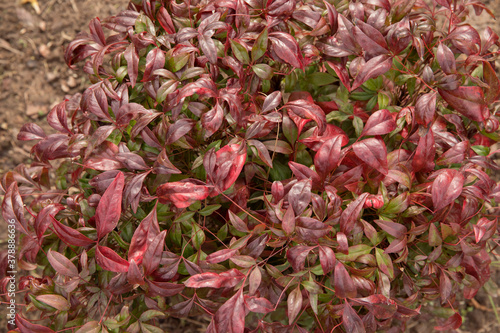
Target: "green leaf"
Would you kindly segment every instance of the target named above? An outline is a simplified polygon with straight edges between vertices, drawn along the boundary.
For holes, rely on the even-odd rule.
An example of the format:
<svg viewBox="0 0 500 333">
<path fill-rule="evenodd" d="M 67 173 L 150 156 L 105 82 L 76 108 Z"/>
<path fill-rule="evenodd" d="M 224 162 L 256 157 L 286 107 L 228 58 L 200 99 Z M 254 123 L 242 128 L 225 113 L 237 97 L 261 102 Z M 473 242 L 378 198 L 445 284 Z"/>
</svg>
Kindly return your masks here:
<svg viewBox="0 0 500 333">
<path fill-rule="evenodd" d="M 264 80 L 271 80 L 274 74 L 274 72 L 272 68 L 269 65 L 265 64 L 257 64 L 253 66 L 252 65 L 252 69 L 256 75 L 260 78 Z"/>
<path fill-rule="evenodd" d="M 356 116 L 354 116 L 353 119 L 353 126 L 355 130 L 356 135 L 358 138 L 361 134 L 363 130 L 363 126 L 364 126 L 362 119 Z"/>
<path fill-rule="evenodd" d="M 231 47 L 233 54 L 241 63 L 245 64 L 249 64 L 250 60 L 248 53 L 245 47 L 241 44 L 231 39 L 230 44 L 231 42 Z"/>
<path fill-rule="evenodd" d="M 389 102 L 390 100 L 388 96 L 384 93 L 383 92 L 379 92 L 378 95 L 378 105 L 379 109 L 385 109 L 389 106 Z"/>
<path fill-rule="evenodd" d="M 488 156 L 490 152 L 490 148 L 486 146 L 476 145 L 471 147 L 474 152 L 479 155 L 484 156 Z"/>
<path fill-rule="evenodd" d="M 251 54 L 252 56 L 252 60 L 255 62 L 264 55 L 267 49 L 268 41 L 268 32 L 267 28 L 265 28 L 258 37 L 255 42 L 252 48 Z"/>
<path fill-rule="evenodd" d="M 322 86 L 331 84 L 336 81 L 337 81 L 337 78 L 327 73 L 320 72 L 316 72 L 307 76 L 307 81 L 316 86 Z"/>
<path fill-rule="evenodd" d="M 203 216 L 207 216 L 211 215 L 214 211 L 218 210 L 221 206 L 220 204 L 216 204 L 212 205 L 206 206 L 200 211 L 199 210 L 199 214 Z"/>
<path fill-rule="evenodd" d="M 335 253 L 335 257 L 339 260 L 347 262 L 352 262 L 356 260 L 359 256 L 370 253 L 372 249 L 372 247 L 368 245 L 364 244 L 360 244 L 349 247 L 348 252 L 348 254 L 344 254 L 339 252 Z"/>
<path fill-rule="evenodd" d="M 435 224 L 433 223 L 431 223 L 429 227 L 429 240 L 428 238 L 429 245 L 434 247 L 442 244 L 442 239 L 438 230 Z"/>
<path fill-rule="evenodd" d="M 206 237 L 204 232 L 197 223 L 193 222 L 192 223 L 192 235 L 191 233 L 192 242 L 194 246 L 197 250 L 199 250 L 205 241 Z"/>
<path fill-rule="evenodd" d="M 167 66 L 172 72 L 176 72 L 183 68 L 186 64 L 190 58 L 190 54 L 188 53 L 184 53 L 186 54 L 181 54 L 168 58 L 167 62 Z"/>
<path fill-rule="evenodd" d="M 139 321 L 144 322 L 148 321 L 156 317 L 163 317 L 166 315 L 162 312 L 157 310 L 148 310 L 144 312 L 140 315 Z"/>
<path fill-rule="evenodd" d="M 389 276 L 390 280 L 394 278 L 394 270 L 392 261 L 389 255 L 390 254 L 385 253 L 383 249 L 377 248 L 376 249 L 376 259 L 378 267 L 382 272 Z"/>
</svg>

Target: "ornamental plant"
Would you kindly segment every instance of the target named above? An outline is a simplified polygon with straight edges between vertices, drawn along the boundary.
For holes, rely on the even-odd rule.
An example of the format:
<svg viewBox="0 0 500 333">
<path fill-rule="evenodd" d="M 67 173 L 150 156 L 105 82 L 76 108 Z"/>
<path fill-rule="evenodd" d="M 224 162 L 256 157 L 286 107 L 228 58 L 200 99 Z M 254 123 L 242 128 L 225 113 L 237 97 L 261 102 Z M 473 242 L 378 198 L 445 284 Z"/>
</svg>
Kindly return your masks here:
<svg viewBox="0 0 500 333">
<path fill-rule="evenodd" d="M 21 165 L 3 176 L 3 217 L 16 223 L 19 241 L 17 270 L 24 272 L 18 286 L 25 304 L 14 317 L 17 332 L 163 332 L 158 326 L 163 317 L 207 317 L 207 332 L 404 332 L 406 321 L 418 315 L 422 305 L 431 304 L 446 318 L 436 318 L 436 330 L 457 329 L 463 321 L 456 309 L 458 294 L 471 299 L 490 277 L 489 244 L 498 240 L 497 216 L 492 209 L 500 199 L 500 185 L 491 178 L 497 168 L 489 147 L 499 140 L 497 111 L 500 82 L 494 69 L 500 37 L 488 27 L 480 33 L 466 22 L 470 13 L 490 12 L 479 0 L 325 0 L 258 0 L 176 1 L 133 0 L 126 11 L 102 21 L 91 20 L 88 33 L 81 33 L 69 44 L 64 58 L 70 67 L 81 61 L 92 83 L 88 88 L 53 107 L 46 120 L 56 132 L 48 135 L 36 124 L 24 124 L 17 139 L 34 141 L 32 166 Z M 2 257 L 2 274 L 9 269 L 7 256 Z M 10 276 L 0 281 L 6 290 Z"/>
</svg>

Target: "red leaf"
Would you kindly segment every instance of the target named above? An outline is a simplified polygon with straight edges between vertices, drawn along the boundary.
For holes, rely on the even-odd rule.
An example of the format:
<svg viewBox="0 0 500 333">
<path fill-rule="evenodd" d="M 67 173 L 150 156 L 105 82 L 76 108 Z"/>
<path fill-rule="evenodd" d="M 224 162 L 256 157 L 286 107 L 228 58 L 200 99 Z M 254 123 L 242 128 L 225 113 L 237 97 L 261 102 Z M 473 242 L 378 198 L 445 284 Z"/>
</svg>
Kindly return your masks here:
<svg viewBox="0 0 500 333">
<path fill-rule="evenodd" d="M 389 133 L 396 129 L 396 123 L 393 118 L 390 112 L 386 109 L 382 109 L 373 113 L 369 118 L 366 123 L 360 137 L 369 135 L 372 136 L 377 135 L 381 135 Z"/>
<path fill-rule="evenodd" d="M 216 65 L 217 63 L 217 48 L 215 44 L 213 39 L 209 36 L 208 36 L 201 34 L 198 36 L 199 44 L 200 48 L 211 64 Z"/>
<path fill-rule="evenodd" d="M 300 283 L 288 296 L 287 303 L 287 307 L 288 311 L 287 312 L 288 316 L 289 324 L 292 325 L 295 319 L 300 312 L 302 305 L 303 300 L 302 293 L 300 289 Z"/>
<path fill-rule="evenodd" d="M 364 205 L 365 201 L 369 194 L 370 193 L 364 193 L 355 200 L 349 204 L 343 212 L 340 218 L 340 225 L 341 231 L 348 235 L 354 226 L 355 223 L 358 219 L 361 211 Z"/>
<path fill-rule="evenodd" d="M 181 172 L 178 168 L 173 165 L 171 161 L 170 161 L 165 149 L 164 148 L 158 156 L 153 166 L 153 173 L 160 174 L 180 174 Z"/>
<path fill-rule="evenodd" d="M 319 252 L 320 262 L 324 273 L 326 274 L 332 271 L 333 271 L 334 267 L 335 267 L 336 259 L 334 252 L 330 247 L 324 246 L 319 246 Z"/>
<path fill-rule="evenodd" d="M 132 285 L 144 285 L 145 281 L 140 269 L 139 268 L 137 263 L 133 260 L 131 260 L 127 274 L 127 281 Z"/>
<path fill-rule="evenodd" d="M 421 172 L 426 172 L 430 171 L 434 169 L 435 144 L 434 137 L 432 129 L 429 128 L 428 132 L 423 136 L 420 137 L 419 141 L 413 160 L 412 164 L 414 172 L 423 171 Z"/>
<path fill-rule="evenodd" d="M 353 302 L 363 305 L 370 310 L 377 319 L 384 320 L 393 317 L 396 312 L 398 308 L 397 304 L 394 300 L 390 299 L 383 295 L 379 294 L 375 294 L 367 297 L 361 298 L 352 299 Z"/>
<path fill-rule="evenodd" d="M 296 216 L 301 215 L 307 207 L 311 201 L 311 196 L 312 198 L 311 192 L 312 184 L 311 180 L 307 179 L 308 180 L 303 180 L 299 181 L 293 185 L 288 194 L 288 199 L 289 203 L 293 208 Z"/>
<path fill-rule="evenodd" d="M 357 291 L 353 281 L 351 277 L 348 272 L 344 266 L 344 264 L 337 260 L 333 277 L 334 279 L 333 284 L 335 289 L 335 293 L 337 297 L 342 298 L 353 298 L 357 296 Z"/>
<path fill-rule="evenodd" d="M 353 34 L 357 42 L 363 49 L 365 51 L 366 59 L 370 59 L 376 56 L 388 54 L 387 44 L 383 35 L 376 29 L 360 20 L 358 20 L 353 30 Z"/>
<path fill-rule="evenodd" d="M 280 91 L 274 91 L 265 98 L 262 108 L 262 113 L 265 113 L 274 109 L 279 106 L 280 102 L 281 104 L 282 95 Z"/>
<path fill-rule="evenodd" d="M 98 245 L 96 249 L 96 263 L 100 266 L 105 270 L 115 272 L 127 272 L 129 268 L 129 264 L 126 260 L 122 258 L 114 251 L 108 247 Z"/>
<path fill-rule="evenodd" d="M 418 124 L 426 126 L 433 121 L 436 109 L 436 96 L 437 98 L 436 92 L 433 92 L 421 95 L 418 99 L 415 106 L 415 119 Z"/>
<path fill-rule="evenodd" d="M 154 296 L 171 297 L 175 295 L 177 295 L 186 287 L 182 284 L 173 283 L 167 282 L 162 282 L 152 281 L 147 279 L 146 281 L 148 285 L 150 293 Z"/>
<path fill-rule="evenodd" d="M 47 116 L 47 121 L 51 127 L 55 129 L 60 132 L 65 133 L 72 134 L 68 127 L 67 121 L 66 106 L 66 100 L 54 106 L 51 110 Z"/>
<path fill-rule="evenodd" d="M 384 175 L 388 175 L 387 149 L 383 140 L 376 138 L 370 138 L 354 143 L 352 147 L 354 152 L 358 158 Z"/>
<path fill-rule="evenodd" d="M 258 153 L 258 155 L 262 162 L 263 162 L 272 169 L 273 165 L 272 160 L 267 147 L 260 141 L 256 140 L 248 140 L 248 144 L 256 149 Z"/>
<path fill-rule="evenodd" d="M 175 34 L 175 28 L 172 20 L 170 15 L 163 5 L 159 10 L 157 14 L 157 19 L 160 24 L 168 34 Z"/>
<path fill-rule="evenodd" d="M 376 220 L 373 222 L 376 222 L 379 227 L 390 235 L 396 238 L 400 238 L 404 236 L 407 232 L 407 228 L 403 225 L 398 223 L 393 222 L 384 220 Z"/>
<path fill-rule="evenodd" d="M 58 203 L 53 203 L 55 204 L 50 204 L 46 206 L 40 211 L 36 217 L 34 225 L 37 236 L 40 239 L 50 225 L 51 224 L 51 220 L 50 216 L 56 216 L 58 212 L 65 209 L 65 207 Z"/>
<path fill-rule="evenodd" d="M 269 39 L 271 42 L 271 51 L 276 55 L 278 59 L 275 58 L 274 60 L 281 61 L 287 63 L 296 68 L 304 69 L 302 53 L 296 39 L 289 34 L 284 32 L 278 31 L 269 33 Z"/>
<path fill-rule="evenodd" d="M 477 54 L 479 50 L 477 45 L 481 46 L 481 39 L 477 31 L 472 26 L 468 24 L 462 25 L 455 25 L 455 27 L 448 36 L 448 38 L 451 42 L 455 48 L 469 56 Z"/>
<path fill-rule="evenodd" d="M 247 155 L 246 151 L 246 147 L 245 142 L 241 144 L 233 144 L 227 145 L 222 148 L 216 152 L 216 164 L 217 168 L 216 173 L 216 183 L 219 187 L 218 190 L 222 191 L 222 192 L 230 188 L 235 182 L 239 176 L 245 164 Z M 228 163 L 230 166 L 228 170 L 221 171 L 225 163 Z M 212 192 L 211 195 L 215 195 Z"/>
<path fill-rule="evenodd" d="M 56 272 L 64 276 L 74 277 L 78 277 L 78 270 L 74 264 L 67 258 L 63 255 L 50 249 L 47 253 L 47 258 L 49 262 Z"/>
<path fill-rule="evenodd" d="M 339 64 L 329 61 L 327 61 L 327 63 L 335 72 L 344 86 L 345 86 L 350 93 L 351 89 L 349 78 L 349 74 L 345 66 L 341 64 Z M 329 4 L 329 3 L 325 2 L 326 5 L 327 3 L 327 8 L 334 7 Z"/>
<path fill-rule="evenodd" d="M 2 215 L 5 221 L 9 223 L 13 220 L 16 226 L 16 230 L 27 234 L 28 230 L 27 224 L 26 220 L 24 216 L 24 204 L 21 196 L 19 192 L 17 183 L 13 182 L 9 187 L 6 192 L 1 206 L 2 210 Z"/>
<path fill-rule="evenodd" d="M 447 165 L 459 163 L 463 162 L 467 156 L 467 153 L 469 149 L 469 141 L 464 141 L 455 145 L 443 154 L 437 159 L 436 164 L 441 165 Z"/>
<path fill-rule="evenodd" d="M 363 322 L 359 316 L 356 312 L 347 301 L 344 303 L 344 307 L 342 317 L 343 321 L 343 325 L 347 333 L 365 333 L 366 331 Z"/>
<path fill-rule="evenodd" d="M 17 136 L 17 140 L 23 141 L 34 140 L 40 140 L 46 137 L 46 135 L 42 128 L 38 125 L 33 123 L 27 123 L 22 126 Z"/>
<path fill-rule="evenodd" d="M 355 79 L 352 86 L 351 91 L 353 91 L 360 87 L 363 83 L 370 79 L 375 78 L 379 76 L 384 74 L 391 69 L 392 65 L 392 57 L 385 55 L 380 55 L 371 59 L 364 64 Z"/>
<path fill-rule="evenodd" d="M 197 274 L 192 276 L 184 282 L 185 286 L 189 288 L 220 288 L 224 278 L 219 276 L 219 274 L 210 272 L 204 272 L 206 273 Z"/>
<path fill-rule="evenodd" d="M 305 119 L 313 120 L 317 123 L 318 127 L 318 133 L 319 135 L 323 134 L 327 127 L 326 116 L 323 110 L 317 105 L 310 101 L 302 99 L 298 99 L 287 103 L 285 106 L 288 110 L 288 113 L 292 119 L 296 122 L 297 127 L 301 128 L 295 119 L 298 117 Z M 296 117 L 292 117 L 295 115 Z"/>
<path fill-rule="evenodd" d="M 440 43 L 437 50 L 436 57 L 439 64 L 441 68 L 445 74 L 454 74 L 456 71 L 456 63 L 454 53 L 445 45 L 441 43 Z"/>
<path fill-rule="evenodd" d="M 290 235 L 294 232 L 295 228 L 295 216 L 294 211 L 292 206 L 289 206 L 286 212 L 283 217 L 282 224 L 282 228 L 286 235 Z"/>
<path fill-rule="evenodd" d="M 458 112 L 472 120 L 481 122 L 489 117 L 489 111 L 486 104 L 483 91 L 480 87 L 474 86 L 462 86 L 454 90 L 448 90 L 440 89 L 438 90 L 440 94 L 447 103 Z"/>
<path fill-rule="evenodd" d="M 441 301 L 441 304 L 443 304 L 449 299 L 452 294 L 452 284 L 449 277 L 447 275 L 444 270 L 441 270 L 440 274 L 439 285 L 439 289 Z"/>
<path fill-rule="evenodd" d="M 308 253 L 314 248 L 311 246 L 307 246 L 300 245 L 289 248 L 286 255 L 288 260 L 296 272 L 301 271 L 305 266 L 305 260 L 307 257 Z"/>
<path fill-rule="evenodd" d="M 52 224 L 55 232 L 61 240 L 70 245 L 84 247 L 95 243 L 95 242 L 74 229 L 62 224 L 58 221 L 51 215 L 52 220 Z"/>
<path fill-rule="evenodd" d="M 84 92 L 81 101 L 81 105 L 82 111 L 89 111 L 97 116 L 101 118 L 107 119 L 111 119 L 108 112 L 108 103 L 106 95 L 103 89 L 100 85 L 93 85 Z"/>
<path fill-rule="evenodd" d="M 17 327 L 20 331 L 22 333 L 55 333 L 53 330 L 44 326 L 36 324 L 34 324 L 30 322 L 24 318 L 18 313 L 16 313 L 15 318 L 15 322 Z"/>
<path fill-rule="evenodd" d="M 155 271 L 158 267 L 161 261 L 164 248 L 164 244 L 167 230 L 164 230 L 153 238 L 153 240 L 148 245 L 147 249 L 144 253 L 144 259 L 142 264 L 144 267 L 145 275 L 149 275 Z"/>
<path fill-rule="evenodd" d="M 432 199 L 434 207 L 436 211 L 441 209 L 445 207 L 454 202 L 454 200 L 458 198 L 462 192 L 465 179 L 461 172 L 454 169 L 447 169 L 441 170 L 439 174 L 433 182 L 431 192 L 432 190 Z"/>
<path fill-rule="evenodd" d="M 201 119 L 202 125 L 205 130 L 204 138 L 206 139 L 218 130 L 222 124 L 224 114 L 221 106 L 217 102 L 215 106 L 209 111 L 203 114 Z"/>
<path fill-rule="evenodd" d="M 189 206 L 193 203 L 199 200 L 203 200 L 207 197 L 209 193 L 209 189 L 204 185 L 198 185 L 186 179 L 182 181 L 176 182 L 166 183 L 161 185 L 157 188 L 156 193 L 159 198 L 160 203 L 172 202 L 177 208 L 185 208 Z"/>
<path fill-rule="evenodd" d="M 237 293 L 224 303 L 215 314 L 215 326 L 218 332 L 222 332 L 243 333 L 245 328 L 245 310 L 243 293 L 241 288 Z"/>
<path fill-rule="evenodd" d="M 266 314 L 271 312 L 275 309 L 271 302 L 266 299 L 267 298 L 250 296 L 245 295 L 244 297 L 245 303 L 246 308 L 250 311 L 255 313 L 259 313 Z"/>
<path fill-rule="evenodd" d="M 321 179 L 318 173 L 304 165 L 297 163 L 293 161 L 289 161 L 288 164 L 291 170 L 295 176 L 299 181 L 311 179 L 313 187 L 316 188 L 321 187 Z"/>
<path fill-rule="evenodd" d="M 485 98 L 486 104 L 490 104 L 498 99 L 500 92 L 500 80 L 492 66 L 489 61 L 483 61 L 483 76 L 484 80 L 490 88 L 486 89 Z"/>
<path fill-rule="evenodd" d="M 134 87 L 137 81 L 137 79 L 139 68 L 139 57 L 133 43 L 130 43 L 126 50 L 125 50 L 123 54 L 125 59 L 127 63 L 127 71 L 131 84 L 132 87 Z"/>
<path fill-rule="evenodd" d="M 249 230 L 247 225 L 245 221 L 244 221 L 238 216 L 231 211 L 229 210 L 228 212 L 231 224 L 235 227 L 236 230 L 243 232 L 249 232 Z"/>
<path fill-rule="evenodd" d="M 455 314 L 448 318 L 443 324 L 444 325 L 436 326 L 434 328 L 435 330 L 440 331 L 455 330 L 459 328 L 462 324 L 462 318 L 460 314 L 459 313 L 455 313 Z"/>
<path fill-rule="evenodd" d="M 166 135 L 165 144 L 169 145 L 175 142 L 188 133 L 192 130 L 196 123 L 196 122 L 191 119 L 179 119 L 173 124 L 169 127 Z"/>
<path fill-rule="evenodd" d="M 338 135 L 334 137 L 325 141 L 317 152 L 314 158 L 314 164 L 319 175 L 321 175 L 323 179 L 331 172 L 337 167 L 341 157 L 341 148 L 343 139 L 343 135 Z"/>
<path fill-rule="evenodd" d="M 124 176 L 122 172 L 119 172 L 112 183 L 111 183 L 102 196 L 97 207 L 95 217 L 98 240 L 113 230 L 117 225 L 121 215 L 122 198 L 124 185 Z"/>
<path fill-rule="evenodd" d="M 164 68 L 165 64 L 165 55 L 161 49 L 156 47 L 147 53 L 146 60 L 146 66 L 145 68 L 143 77 L 141 81 L 142 82 L 150 81 L 153 72 L 158 69 Z"/>
<path fill-rule="evenodd" d="M 219 263 L 224 261 L 227 260 L 235 255 L 239 251 L 236 249 L 223 249 L 218 251 L 217 251 L 207 256 L 206 261 L 211 264 Z"/>
</svg>

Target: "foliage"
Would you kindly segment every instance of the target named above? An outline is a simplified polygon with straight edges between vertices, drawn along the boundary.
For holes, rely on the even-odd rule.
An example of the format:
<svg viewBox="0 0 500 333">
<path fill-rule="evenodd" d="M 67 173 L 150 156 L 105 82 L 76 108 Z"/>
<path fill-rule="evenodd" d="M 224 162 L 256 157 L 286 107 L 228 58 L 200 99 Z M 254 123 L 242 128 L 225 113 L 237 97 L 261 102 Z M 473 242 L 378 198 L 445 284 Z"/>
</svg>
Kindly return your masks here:
<svg viewBox="0 0 500 333">
<path fill-rule="evenodd" d="M 470 12 L 489 11 L 477 0 L 434 0 L 430 6 L 421 0 L 302 1 L 278 0 L 159 1 L 135 0 L 118 16 L 90 21 L 90 33 L 80 33 L 67 49 L 66 60 L 70 67 L 83 60 L 93 85 L 53 108 L 46 120 L 57 133 L 47 135 L 37 124 L 25 124 L 18 135 L 19 140 L 37 140 L 32 150 L 35 160 L 30 167 L 21 165 L 3 177 L 4 200 L 1 209 L 5 220 L 15 219 L 20 236 L 19 269 L 29 272 L 20 283 L 28 307 L 15 318 L 19 332 L 53 332 L 79 328 L 77 332 L 162 332 L 156 325 L 162 317 L 205 316 L 212 319 L 207 332 L 367 332 L 404 330 L 406 321 L 419 314 L 421 304 L 441 304 L 445 320 L 438 319 L 439 331 L 460 327 L 462 317 L 453 309 L 456 295 L 472 298 L 489 277 L 488 241 L 497 236 L 497 218 L 487 209 L 500 199 L 500 186 L 490 176 L 498 167 L 491 159 L 490 145 L 498 141 L 496 108 L 500 84 L 494 68 L 500 38 L 489 28 L 479 34 L 466 20 Z M 28 321 L 27 313 L 35 313 L 39 321 Z M 115 32 L 106 38 L 103 27 Z"/>
</svg>

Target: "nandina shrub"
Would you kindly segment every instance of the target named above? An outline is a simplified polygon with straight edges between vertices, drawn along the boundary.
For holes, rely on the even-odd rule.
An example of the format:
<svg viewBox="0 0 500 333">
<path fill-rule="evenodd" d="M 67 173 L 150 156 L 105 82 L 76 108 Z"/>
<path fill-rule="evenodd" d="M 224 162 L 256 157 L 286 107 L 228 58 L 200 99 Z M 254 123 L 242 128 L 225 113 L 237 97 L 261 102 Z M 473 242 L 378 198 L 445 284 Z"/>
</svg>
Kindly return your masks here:
<svg viewBox="0 0 500 333">
<path fill-rule="evenodd" d="M 203 316 L 211 320 L 207 332 L 348 332 L 403 331 L 407 320 L 419 314 L 421 305 L 431 304 L 450 318 L 437 320 L 437 330 L 458 328 L 462 320 L 455 307 L 457 294 L 471 299 L 490 277 L 488 244 L 497 238 L 497 217 L 491 212 L 500 198 L 500 186 L 490 176 L 498 167 L 491 159 L 490 145 L 498 141 L 496 108 L 500 84 L 494 68 L 499 38 L 489 27 L 481 33 L 465 22 L 470 12 L 489 11 L 477 0 L 450 0 L 420 1 L 412 0 L 310 1 L 279 0 L 133 1 L 125 12 L 105 20 L 93 19 L 88 33 L 82 33 L 67 47 L 66 60 L 70 67 L 82 60 L 93 84 L 53 108 L 46 120 L 57 133 L 48 135 L 36 124 L 23 125 L 18 139 L 37 141 L 32 150 L 34 161 L 30 167 L 20 165 L 2 178 L 4 219 L 15 220 L 19 235 L 18 270 L 26 272 L 19 283 L 25 305 L 15 318 L 18 332 L 162 332 L 157 323 L 161 317 Z M 4 255 L 2 275 L 11 263 Z M 6 290 L 9 276 L 1 280 Z M 107 38 L 102 26 L 112 31 Z"/>
</svg>

